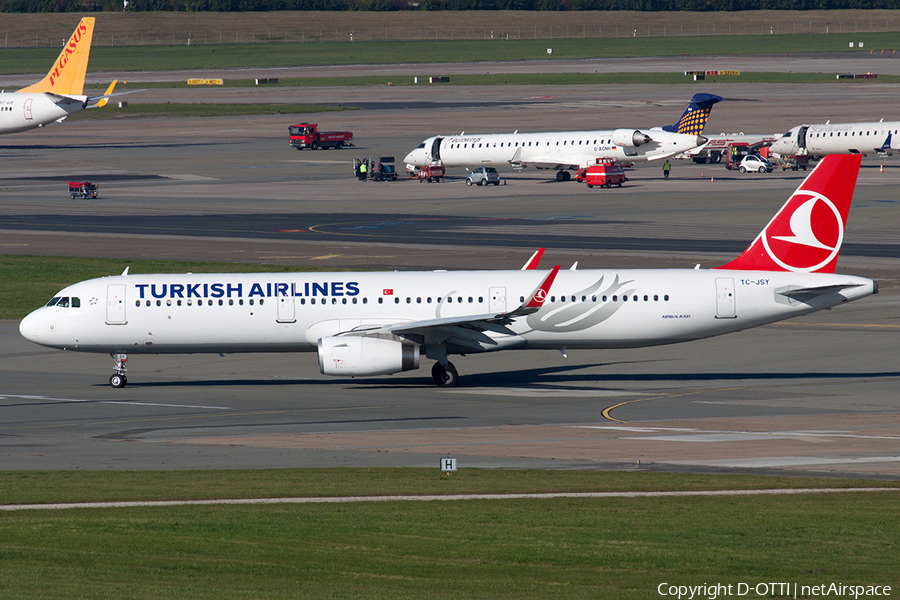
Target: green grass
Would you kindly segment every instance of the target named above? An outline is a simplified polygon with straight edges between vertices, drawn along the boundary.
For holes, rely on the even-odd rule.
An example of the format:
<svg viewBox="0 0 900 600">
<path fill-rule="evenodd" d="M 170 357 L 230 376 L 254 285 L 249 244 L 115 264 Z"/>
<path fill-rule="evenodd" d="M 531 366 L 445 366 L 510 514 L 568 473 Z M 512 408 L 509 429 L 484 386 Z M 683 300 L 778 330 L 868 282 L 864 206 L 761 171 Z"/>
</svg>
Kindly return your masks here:
<svg viewBox="0 0 900 600">
<path fill-rule="evenodd" d="M 616 73 L 545 73 L 523 74 L 462 74 L 452 76 L 449 83 L 429 84 L 426 77 L 419 77 L 419 83 L 414 82 L 413 76 L 370 76 L 348 77 L 283 78 L 277 84 L 270 84 L 265 87 L 381 86 L 410 86 L 511 85 L 531 86 L 538 85 L 594 85 L 625 84 L 676 84 L 693 83 L 693 79 L 682 72 L 672 73 L 636 73 L 620 72 Z M 736 76 L 711 76 L 705 80 L 705 84 L 728 83 L 835 83 L 846 85 L 862 85 L 874 83 L 900 83 L 900 76 L 882 75 L 876 80 L 836 80 L 836 74 L 823 73 L 743 72 Z M 146 84 L 140 83 L 130 86 L 144 88 L 189 88 L 186 82 L 158 82 Z M 237 88 L 256 87 L 254 80 L 225 80 L 223 86 Z M 306 112 L 313 112 L 321 107 L 312 104 Z M 353 108 L 331 107 L 333 111 Z M 260 105 L 264 106 L 295 106 L 291 105 Z M 104 90 L 97 89 L 97 95 Z M 133 99 L 139 102 L 139 95 Z"/>
<path fill-rule="evenodd" d="M 0 504 L 109 501 L 280 497 L 308 497 L 419 494 L 514 493 L 620 491 L 661 491 L 729 489 L 767 489 L 785 487 L 843 488 L 865 486 L 900 487 L 900 482 L 859 481 L 847 479 L 826 479 L 724 475 L 578 471 L 498 470 L 463 469 L 449 476 L 434 469 L 382 469 L 337 468 L 333 469 L 305 469 L 100 472 L 66 471 L 35 472 L 27 471 L 0 471 Z"/>
<path fill-rule="evenodd" d="M 223 263 L 191 261 L 136 260 L 71 257 L 49 257 L 0 255 L 0 319 L 20 319 L 33 310 L 43 305 L 57 292 L 67 286 L 86 279 L 121 274 L 127 266 L 131 273 L 240 272 L 290 272 L 319 270 L 314 268 L 279 265 L 247 263 Z"/>
<path fill-rule="evenodd" d="M 832 582 L 898 585 L 896 533 L 900 528 L 895 492 L 797 496 L 443 501 L 297 505 L 201 506 L 13 512 L 0 518 L 0 580 L 4 598 L 292 598 L 651 598 L 660 583 L 689 584 L 785 581 L 809 585 Z M 47 498 L 235 497 L 250 491 L 259 496 L 381 493 L 436 493 L 571 490 L 750 488 L 778 486 L 846 485 L 850 482 L 735 476 L 707 476 L 646 473 L 561 472 L 461 470 L 449 477 L 433 469 L 356 469 L 127 473 L 0 473 L 0 489 L 29 488 L 33 492 L 12 495 Z"/>
<path fill-rule="evenodd" d="M 127 116 L 205 117 L 280 115 L 332 112 L 358 109 L 354 107 L 345 107 L 321 105 L 281 104 L 221 104 L 199 103 L 142 103 L 136 102 L 121 108 L 113 105 L 101 110 L 87 110 L 79 112 L 67 119 L 71 121 L 106 119 Z"/>
<path fill-rule="evenodd" d="M 847 35 L 748 35 L 580 39 L 453 41 L 435 41 L 281 44 L 95 47 L 91 50 L 90 72 L 214 68 L 361 64 L 386 64 L 446 61 L 505 61 L 655 56 L 745 54 L 750 49 L 764 48 L 766 52 L 776 54 L 804 52 L 839 52 L 844 55 L 896 50 L 900 44 L 896 33 L 866 33 L 866 50 L 851 50 L 846 47 Z M 0 74 L 45 72 L 58 53 L 58 49 L 6 49 L 0 52 Z M 547 47 L 554 49 L 551 57 L 547 53 Z"/>
</svg>

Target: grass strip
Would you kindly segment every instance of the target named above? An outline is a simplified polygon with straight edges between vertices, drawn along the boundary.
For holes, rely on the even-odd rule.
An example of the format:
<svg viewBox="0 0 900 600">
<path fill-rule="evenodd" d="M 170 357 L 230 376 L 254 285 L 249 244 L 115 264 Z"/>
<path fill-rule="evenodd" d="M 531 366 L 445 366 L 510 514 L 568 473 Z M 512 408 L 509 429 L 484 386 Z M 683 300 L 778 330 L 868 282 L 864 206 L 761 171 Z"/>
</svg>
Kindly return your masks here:
<svg viewBox="0 0 900 600">
<path fill-rule="evenodd" d="M 7 598 L 220 598 L 501 598 L 650 598 L 661 583 L 679 584 L 785 582 L 812 585 L 833 582 L 897 586 L 896 553 L 900 517 L 894 494 L 854 493 L 803 496 L 498 500 L 292 505 L 208 506 L 28 511 L 4 514 L 0 524 L 0 580 Z M 315 491 L 342 488 L 362 492 L 482 489 L 486 491 L 588 488 L 654 489 L 773 485 L 808 486 L 810 480 L 647 473 L 488 471 L 463 469 L 448 477 L 435 469 L 348 469 L 256 471 L 254 488 L 265 496 L 285 489 Z M 25 485 L 50 498 L 90 488 L 99 498 L 120 495 L 141 473 L 47 473 L 0 473 L 1 489 Z M 242 490 L 248 476 L 242 471 L 143 473 L 144 482 L 175 486 L 171 496 L 190 490 L 201 496 Z"/>
<path fill-rule="evenodd" d="M 130 273 L 197 273 L 299 272 L 325 270 L 309 267 L 248 263 L 225 263 L 190 261 L 139 260 L 72 257 L 55 257 L 0 255 L 0 319 L 19 319 L 49 301 L 56 292 L 71 284 L 88 279 L 121 274 L 126 267 L 130 267 Z"/>
<path fill-rule="evenodd" d="M 99 110 L 89 110 L 81 111 L 68 118 L 69 121 L 88 121 L 127 117 L 152 117 L 156 116 L 175 117 L 216 117 L 239 116 L 284 115 L 334 112 L 359 109 L 353 107 L 343 106 L 289 104 L 234 104 L 186 103 L 131 103 L 123 107 L 112 106 Z"/>
<path fill-rule="evenodd" d="M 0 504 L 30 504 L 35 503 L 166 500 L 184 499 L 195 500 L 226 498 L 362 496 L 408 494 L 426 495 L 433 494 L 664 491 L 679 491 L 794 488 L 900 487 L 900 482 L 885 482 L 822 478 L 768 477 L 761 476 L 579 471 L 501 470 L 462 469 L 448 476 L 438 470 L 434 469 L 308 469 L 86 472 L 76 471 L 0 471 Z"/>
<path fill-rule="evenodd" d="M 314 87 L 403 86 L 426 87 L 430 86 L 515 85 L 527 86 L 544 85 L 601 85 L 624 84 L 675 84 L 694 83 L 692 77 L 685 76 L 683 72 L 671 73 L 662 72 L 646 73 L 619 72 L 615 73 L 553 73 L 513 74 L 495 73 L 453 75 L 448 83 L 434 84 L 427 83 L 427 78 L 420 77 L 416 84 L 413 76 L 372 76 L 293 78 L 281 78 L 277 84 L 266 84 L 266 87 Z M 834 74 L 822 73 L 744 72 L 737 76 L 709 76 L 704 82 L 695 82 L 699 86 L 712 84 L 731 83 L 832 83 L 840 85 L 865 85 L 875 83 L 900 83 L 900 76 L 881 75 L 875 80 L 838 80 Z M 184 82 L 152 82 L 132 85 L 150 89 L 173 89 L 196 88 Z M 233 88 L 257 87 L 254 80 L 224 80 L 223 86 Z M 103 90 L 97 87 L 93 93 L 100 94 Z M 140 95 L 132 97 L 139 102 Z"/>
<path fill-rule="evenodd" d="M 867 47 L 863 49 L 847 49 L 848 35 L 825 34 L 743 35 L 613 38 L 584 38 L 521 40 L 418 41 L 236 44 L 176 46 L 124 46 L 91 48 L 90 72 L 113 71 L 167 70 L 363 64 L 434 63 L 444 62 L 550 60 L 663 56 L 712 55 L 746 55 L 748 49 L 761 49 L 773 55 L 818 52 L 839 53 L 843 56 L 892 53 L 900 46 L 897 33 L 865 33 Z M 0 55 L 0 74 L 44 73 L 60 51 L 52 48 L 34 49 L 4 49 Z M 422 73 L 427 76 L 441 73 Z M 546 53 L 552 47 L 552 56 Z"/>
</svg>

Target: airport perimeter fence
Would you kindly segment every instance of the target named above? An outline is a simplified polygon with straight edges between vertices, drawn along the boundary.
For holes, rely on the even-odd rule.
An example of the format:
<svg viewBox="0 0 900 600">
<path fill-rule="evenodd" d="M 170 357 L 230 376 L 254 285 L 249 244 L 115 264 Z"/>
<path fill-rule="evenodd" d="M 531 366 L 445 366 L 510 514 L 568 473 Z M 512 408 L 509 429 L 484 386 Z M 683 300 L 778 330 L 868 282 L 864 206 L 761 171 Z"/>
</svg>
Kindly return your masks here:
<svg viewBox="0 0 900 600">
<path fill-rule="evenodd" d="M 93 39 L 94 47 L 139 46 L 172 46 L 242 44 L 330 43 L 339 42 L 351 43 L 374 42 L 493 40 L 554 40 L 580 38 L 643 38 L 693 36 L 887 33 L 900 31 L 900 16 L 885 19 L 763 18 L 748 18 L 747 13 L 712 17 L 708 12 L 695 17 L 678 21 L 671 18 L 639 21 L 583 19 L 581 24 L 513 26 L 505 25 L 500 19 L 488 25 L 387 26 L 383 27 L 348 26 L 302 29 L 264 30 L 232 29 L 146 31 L 121 29 L 117 31 L 96 30 Z M 67 36 L 10 31 L 0 33 L 0 40 L 5 48 L 60 48 L 66 43 Z"/>
</svg>

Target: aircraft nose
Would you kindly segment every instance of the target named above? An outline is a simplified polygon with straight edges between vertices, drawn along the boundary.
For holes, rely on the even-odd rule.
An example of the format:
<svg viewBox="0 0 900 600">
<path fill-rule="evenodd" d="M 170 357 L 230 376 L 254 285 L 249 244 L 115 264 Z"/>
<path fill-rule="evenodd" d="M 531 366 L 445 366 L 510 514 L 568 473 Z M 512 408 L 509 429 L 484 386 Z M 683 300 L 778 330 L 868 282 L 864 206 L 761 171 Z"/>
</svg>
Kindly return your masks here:
<svg viewBox="0 0 900 600">
<path fill-rule="evenodd" d="M 20 334 L 29 341 L 38 343 L 40 323 L 35 311 L 26 316 L 20 323 L 19 328 Z"/>
</svg>

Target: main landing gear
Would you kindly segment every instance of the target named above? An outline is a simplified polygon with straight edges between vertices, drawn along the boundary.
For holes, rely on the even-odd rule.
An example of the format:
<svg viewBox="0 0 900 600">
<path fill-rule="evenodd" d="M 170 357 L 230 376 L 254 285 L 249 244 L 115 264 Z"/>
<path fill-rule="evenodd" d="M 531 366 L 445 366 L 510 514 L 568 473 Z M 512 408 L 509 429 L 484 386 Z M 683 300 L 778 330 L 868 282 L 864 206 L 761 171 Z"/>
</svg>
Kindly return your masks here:
<svg viewBox="0 0 900 600">
<path fill-rule="evenodd" d="M 445 367 L 439 362 L 434 363 L 432 370 L 432 376 L 436 384 L 440 387 L 453 387 L 457 385 L 459 377 L 458 373 L 454 365 L 448 361 Z"/>
<path fill-rule="evenodd" d="M 556 176 L 557 181 L 561 182 L 570 180 L 571 176 L 569 172 L 561 170 L 562 171 L 557 171 Z"/>
<path fill-rule="evenodd" d="M 127 382 L 127 377 L 125 376 L 127 359 L 127 354 L 111 354 L 115 361 L 115 367 L 116 373 L 111 376 L 109 380 L 110 385 L 115 388 L 122 388 L 126 386 Z"/>
</svg>

